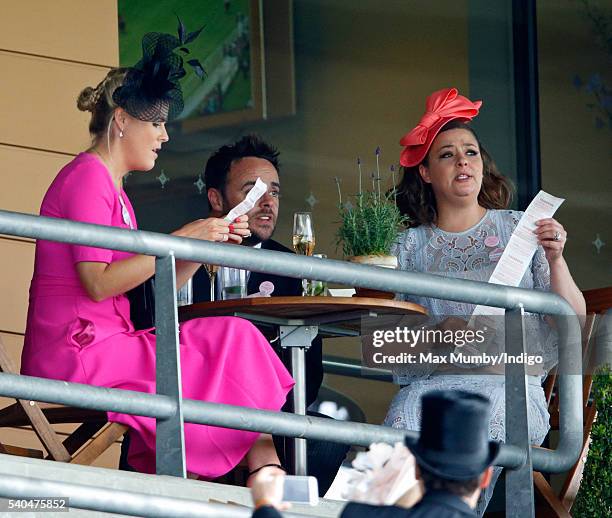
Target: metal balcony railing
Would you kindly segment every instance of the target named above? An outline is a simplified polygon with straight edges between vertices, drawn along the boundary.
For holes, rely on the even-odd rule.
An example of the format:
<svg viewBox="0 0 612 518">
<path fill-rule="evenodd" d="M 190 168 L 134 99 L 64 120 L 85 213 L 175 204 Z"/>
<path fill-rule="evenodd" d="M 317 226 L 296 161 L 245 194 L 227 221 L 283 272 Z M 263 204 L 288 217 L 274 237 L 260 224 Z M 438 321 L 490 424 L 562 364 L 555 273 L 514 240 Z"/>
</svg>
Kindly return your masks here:
<svg viewBox="0 0 612 518">
<path fill-rule="evenodd" d="M 0 374 L 0 395 L 157 418 L 157 473 L 185 476 L 183 422 L 198 423 L 295 437 L 319 439 L 364 446 L 377 441 L 395 442 L 415 433 L 378 426 L 249 409 L 182 399 L 180 390 L 175 271 L 175 259 L 217 264 L 298 278 L 312 278 L 355 286 L 506 308 L 506 353 L 519 354 L 524 351 L 523 311 L 547 314 L 554 318 L 559 332 L 559 371 L 566 374 L 559 375 L 560 417 L 559 443 L 556 450 L 530 447 L 528 437 L 526 372 L 523 364 L 506 365 L 506 407 L 507 437 L 497 464 L 509 468 L 506 484 L 508 516 L 533 516 L 532 469 L 545 472 L 562 472 L 570 468 L 578 458 L 582 441 L 582 405 L 580 325 L 573 309 L 563 298 L 551 293 L 410 272 L 387 270 L 333 260 L 326 260 L 184 238 L 149 232 L 128 230 L 5 211 L 0 211 L 0 234 L 85 245 L 156 256 L 157 395 L 82 385 L 32 377 Z M 15 497 L 25 494 L 19 485 L 11 490 L 0 484 L 0 495 Z M 148 497 L 143 494 L 138 505 L 145 511 Z"/>
</svg>

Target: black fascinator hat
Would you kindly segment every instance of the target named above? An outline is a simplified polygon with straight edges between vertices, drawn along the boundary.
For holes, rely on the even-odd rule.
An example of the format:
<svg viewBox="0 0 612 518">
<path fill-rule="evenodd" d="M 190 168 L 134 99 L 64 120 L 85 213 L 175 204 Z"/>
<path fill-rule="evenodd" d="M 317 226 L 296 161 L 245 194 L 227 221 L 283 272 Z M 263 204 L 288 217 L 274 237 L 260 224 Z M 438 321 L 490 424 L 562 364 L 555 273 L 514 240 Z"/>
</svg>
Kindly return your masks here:
<svg viewBox="0 0 612 518">
<path fill-rule="evenodd" d="M 179 82 L 186 74 L 182 57 L 174 51 L 178 50 L 186 54 L 190 52 L 184 46 L 196 39 L 204 27 L 197 31 L 187 34 L 182 23 L 179 18 L 179 37 L 164 33 L 152 32 L 145 34 L 142 40 L 143 57 L 137 64 L 129 68 L 122 85 L 113 92 L 113 101 L 131 115 L 140 120 L 149 122 L 164 121 L 170 121 L 178 117 L 182 112 L 184 105 L 181 87 Z M 196 59 L 192 59 L 187 62 L 200 77 L 204 77 L 204 69 Z"/>
</svg>

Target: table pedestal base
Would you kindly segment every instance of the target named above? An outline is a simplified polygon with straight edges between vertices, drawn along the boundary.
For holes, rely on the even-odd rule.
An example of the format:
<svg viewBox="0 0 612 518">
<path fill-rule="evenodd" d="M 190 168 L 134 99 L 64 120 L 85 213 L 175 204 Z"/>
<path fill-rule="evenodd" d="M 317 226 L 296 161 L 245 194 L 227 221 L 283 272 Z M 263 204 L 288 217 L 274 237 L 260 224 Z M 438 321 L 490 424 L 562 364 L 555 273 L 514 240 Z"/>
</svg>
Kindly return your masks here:
<svg viewBox="0 0 612 518">
<path fill-rule="evenodd" d="M 312 325 L 305 326 L 295 325 L 280 325 L 280 347 L 291 349 L 291 370 L 295 385 L 292 391 L 291 400 L 292 411 L 297 414 L 306 415 L 306 384 L 305 353 L 318 333 L 318 326 Z M 288 472 L 295 475 L 307 476 L 307 458 L 306 439 L 285 440 L 285 449 L 287 454 Z"/>
</svg>

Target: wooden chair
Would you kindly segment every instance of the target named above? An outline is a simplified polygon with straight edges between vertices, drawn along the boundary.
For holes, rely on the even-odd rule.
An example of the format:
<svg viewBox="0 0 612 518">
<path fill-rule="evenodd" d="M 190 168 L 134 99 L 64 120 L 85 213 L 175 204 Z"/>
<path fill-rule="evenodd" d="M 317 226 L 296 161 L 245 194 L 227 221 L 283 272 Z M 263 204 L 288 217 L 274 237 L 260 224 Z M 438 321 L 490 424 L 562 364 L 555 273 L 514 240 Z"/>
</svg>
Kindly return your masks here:
<svg viewBox="0 0 612 518">
<path fill-rule="evenodd" d="M 0 453 L 40 458 L 46 458 L 62 462 L 87 465 L 91 464 L 115 442 L 123 436 L 128 428 L 124 425 L 117 423 L 108 423 L 106 412 L 69 407 L 60 405 L 16 399 L 16 403 L 0 409 L 0 429 L 6 427 L 31 427 L 40 440 L 47 452 L 46 457 L 43 451 L 0 443 Z M 0 336 L 0 371 L 13 374 L 19 374 L 16 367 L 8 355 Z M 50 424 L 76 423 L 80 425 L 63 441 Z"/>
<path fill-rule="evenodd" d="M 587 312 L 583 335 L 583 363 L 584 367 L 583 384 L 583 443 L 579 459 L 576 463 L 567 473 L 559 494 L 555 492 L 548 481 L 542 473 L 534 472 L 534 484 L 536 500 L 536 516 L 541 517 L 571 517 L 570 512 L 580 486 L 586 458 L 588 454 L 591 430 L 596 417 L 596 410 L 594 402 L 590 400 L 592 381 L 592 370 L 595 364 L 595 356 L 593 352 L 593 342 L 594 332 L 603 313 L 612 307 L 612 287 L 583 291 L 586 300 Z M 546 380 L 544 386 L 545 393 L 549 406 L 551 430 L 559 430 L 559 405 L 556 387 L 557 372 L 553 369 Z"/>
</svg>

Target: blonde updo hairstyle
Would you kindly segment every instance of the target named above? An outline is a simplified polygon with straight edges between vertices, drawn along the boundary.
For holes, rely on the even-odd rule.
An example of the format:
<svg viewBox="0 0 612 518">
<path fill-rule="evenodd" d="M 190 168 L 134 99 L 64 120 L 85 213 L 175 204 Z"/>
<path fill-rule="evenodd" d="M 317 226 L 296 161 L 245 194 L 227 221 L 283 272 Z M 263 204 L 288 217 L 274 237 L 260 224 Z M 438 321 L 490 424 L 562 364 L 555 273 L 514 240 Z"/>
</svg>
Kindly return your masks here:
<svg viewBox="0 0 612 518">
<path fill-rule="evenodd" d="M 126 68 L 113 68 L 108 73 L 104 79 L 94 88 L 88 87 L 82 90 L 77 99 L 77 106 L 80 111 L 88 111 L 92 113 L 89 125 L 89 131 L 96 142 L 106 134 L 110 139 L 110 127 L 114 112 L 118 106 L 114 102 L 112 97 L 114 92 L 123 82 L 128 69 Z"/>
</svg>

